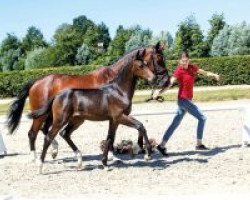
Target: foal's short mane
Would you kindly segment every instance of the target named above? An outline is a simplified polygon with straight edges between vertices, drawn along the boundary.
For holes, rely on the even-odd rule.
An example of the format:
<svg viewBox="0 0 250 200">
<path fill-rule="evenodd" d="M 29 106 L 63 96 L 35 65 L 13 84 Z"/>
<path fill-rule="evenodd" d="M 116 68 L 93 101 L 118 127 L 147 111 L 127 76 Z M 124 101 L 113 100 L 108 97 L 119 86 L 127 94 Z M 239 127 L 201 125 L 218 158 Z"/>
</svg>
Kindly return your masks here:
<svg viewBox="0 0 250 200">
<path fill-rule="evenodd" d="M 148 45 L 150 46 L 142 47 L 138 47 L 134 49 L 130 50 L 132 51 L 125 52 L 125 53 L 122 57 L 115 60 L 111 62 L 109 66 L 107 67 L 111 67 L 118 62 L 123 60 L 127 58 L 127 56 L 132 56 L 129 58 L 133 58 L 133 56 L 138 52 L 136 51 L 141 50 L 149 48 L 154 48 L 154 45 Z"/>
<path fill-rule="evenodd" d="M 123 62 L 122 65 L 121 69 L 120 69 L 115 77 L 107 83 L 107 85 L 112 84 L 118 80 L 124 72 L 129 66 L 137 54 L 138 52 L 138 50 L 142 50 L 145 48 L 137 48 L 133 50 L 126 54 L 121 58 L 112 65 L 114 65 L 118 62 Z"/>
</svg>

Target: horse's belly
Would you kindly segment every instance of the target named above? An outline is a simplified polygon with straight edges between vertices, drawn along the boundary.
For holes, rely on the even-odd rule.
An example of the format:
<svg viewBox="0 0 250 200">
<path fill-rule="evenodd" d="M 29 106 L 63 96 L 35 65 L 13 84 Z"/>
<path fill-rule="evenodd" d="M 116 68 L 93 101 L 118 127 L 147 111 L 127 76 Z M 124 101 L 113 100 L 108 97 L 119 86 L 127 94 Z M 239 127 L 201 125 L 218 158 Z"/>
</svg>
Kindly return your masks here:
<svg viewBox="0 0 250 200">
<path fill-rule="evenodd" d="M 73 117 L 80 118 L 82 118 L 84 120 L 97 121 L 101 121 L 110 120 L 109 114 L 108 116 L 107 113 L 101 113 L 103 112 L 97 113 L 93 113 L 89 112 L 91 113 L 81 112 L 80 111 L 75 113 L 74 112 Z"/>
</svg>

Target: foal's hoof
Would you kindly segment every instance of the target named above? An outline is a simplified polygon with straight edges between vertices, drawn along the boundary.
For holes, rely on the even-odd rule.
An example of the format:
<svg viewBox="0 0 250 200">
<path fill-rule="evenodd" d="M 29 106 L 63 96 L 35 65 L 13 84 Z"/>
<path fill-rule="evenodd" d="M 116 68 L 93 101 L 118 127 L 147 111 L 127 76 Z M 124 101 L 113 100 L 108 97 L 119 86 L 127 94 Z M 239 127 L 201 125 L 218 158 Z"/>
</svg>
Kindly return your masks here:
<svg viewBox="0 0 250 200">
<path fill-rule="evenodd" d="M 30 154 L 30 162 L 35 163 L 36 163 L 37 156 L 35 151 L 31 151 Z"/>
<path fill-rule="evenodd" d="M 114 156 L 115 155 L 111 154 L 109 155 L 108 156 L 108 161 L 110 161 L 114 160 Z"/>
<path fill-rule="evenodd" d="M 112 171 L 113 169 L 113 167 L 104 166 L 103 170 L 104 169 L 106 171 Z"/>
<path fill-rule="evenodd" d="M 103 158 L 102 161 L 103 166 L 106 167 L 107 167 L 107 158 Z"/>
<path fill-rule="evenodd" d="M 54 150 L 52 150 L 51 155 L 53 159 L 57 159 L 56 158 L 58 154 L 58 151 Z"/>
<path fill-rule="evenodd" d="M 147 154 L 144 155 L 144 160 L 148 161 L 151 160 L 151 156 L 150 156 Z"/>
<path fill-rule="evenodd" d="M 140 149 L 138 152 L 138 154 L 145 154 L 146 153 L 145 149 Z"/>
</svg>

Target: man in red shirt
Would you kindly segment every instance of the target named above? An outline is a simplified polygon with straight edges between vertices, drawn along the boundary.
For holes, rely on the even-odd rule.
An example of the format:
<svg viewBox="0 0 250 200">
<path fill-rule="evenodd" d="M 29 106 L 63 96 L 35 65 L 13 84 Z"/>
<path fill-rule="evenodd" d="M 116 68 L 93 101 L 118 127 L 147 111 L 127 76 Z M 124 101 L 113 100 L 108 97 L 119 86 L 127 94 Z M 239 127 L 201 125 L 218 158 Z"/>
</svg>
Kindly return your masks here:
<svg viewBox="0 0 250 200">
<path fill-rule="evenodd" d="M 173 86 L 174 82 L 179 82 L 178 102 L 178 108 L 177 113 L 174 118 L 172 123 L 166 131 L 163 137 L 162 141 L 157 148 L 160 153 L 164 156 L 168 156 L 165 146 L 167 142 L 172 135 L 175 130 L 179 125 L 183 118 L 186 113 L 187 112 L 194 116 L 194 117 L 198 119 L 197 137 L 197 141 L 196 150 L 207 150 L 208 148 L 202 143 L 203 133 L 206 118 L 196 105 L 192 102 L 193 94 L 193 89 L 196 76 L 199 74 L 209 77 L 211 77 L 218 81 L 219 81 L 220 77 L 219 75 L 201 69 L 197 66 L 190 63 L 189 56 L 187 52 L 183 52 L 180 59 L 179 64 L 176 69 L 172 77 L 171 77 L 169 86 L 160 90 L 158 94 L 154 95 L 154 100 L 162 93 L 166 90 Z"/>
</svg>

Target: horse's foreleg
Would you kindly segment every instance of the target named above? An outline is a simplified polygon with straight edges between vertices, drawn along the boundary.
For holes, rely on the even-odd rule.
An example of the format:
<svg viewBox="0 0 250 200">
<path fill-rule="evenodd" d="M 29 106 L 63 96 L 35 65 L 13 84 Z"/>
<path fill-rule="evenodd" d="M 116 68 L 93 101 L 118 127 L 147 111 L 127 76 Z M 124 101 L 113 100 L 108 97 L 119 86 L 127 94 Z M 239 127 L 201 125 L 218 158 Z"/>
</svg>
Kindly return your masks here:
<svg viewBox="0 0 250 200">
<path fill-rule="evenodd" d="M 138 132 L 138 145 L 140 149 L 138 153 L 139 154 L 144 154 L 145 152 L 144 148 L 143 147 L 143 134 L 140 133 L 142 132 Z"/>
<path fill-rule="evenodd" d="M 113 152 L 114 150 L 113 146 L 115 138 L 116 131 L 118 127 L 119 124 L 115 122 L 112 120 L 110 120 L 109 123 L 109 127 L 106 145 L 104 149 L 102 162 L 104 166 L 107 166 L 108 156 L 108 152 L 111 151 Z"/>
<path fill-rule="evenodd" d="M 121 124 L 137 129 L 139 133 L 139 138 L 141 134 L 142 135 L 145 141 L 147 149 L 145 157 L 146 160 L 150 159 L 151 152 L 152 152 L 150 143 L 149 142 L 149 141 L 146 130 L 143 124 L 139 121 L 129 116 L 123 114 L 123 115 L 119 117 L 118 122 Z"/>
</svg>

